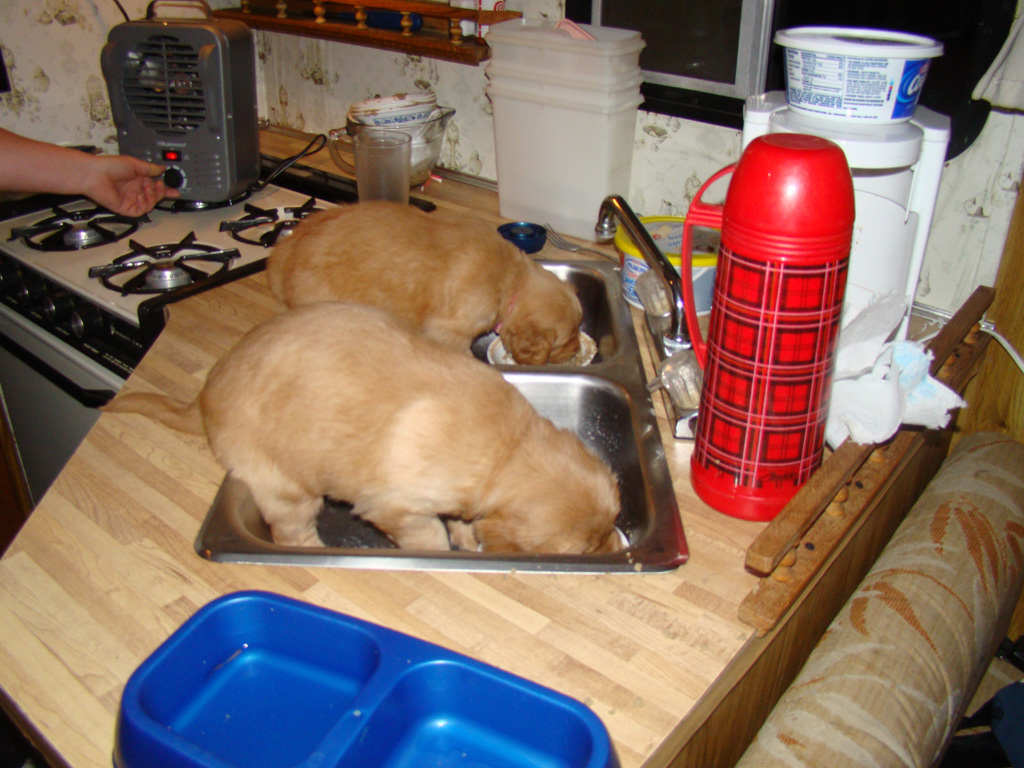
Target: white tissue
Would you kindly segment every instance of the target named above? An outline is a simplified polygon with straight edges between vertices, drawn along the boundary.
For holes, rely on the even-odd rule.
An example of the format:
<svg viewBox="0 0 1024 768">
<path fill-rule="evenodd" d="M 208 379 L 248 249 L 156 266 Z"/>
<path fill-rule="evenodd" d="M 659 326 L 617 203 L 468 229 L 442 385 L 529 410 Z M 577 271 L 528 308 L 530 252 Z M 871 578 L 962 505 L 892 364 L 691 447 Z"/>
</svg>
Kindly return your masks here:
<svg viewBox="0 0 1024 768">
<path fill-rule="evenodd" d="M 906 297 L 888 295 L 873 301 L 841 330 L 830 406 L 826 426 L 826 441 L 834 450 L 848 437 L 859 444 L 884 442 L 904 424 L 941 429 L 949 423 L 949 410 L 967 405 L 958 395 L 928 374 L 932 356 L 916 341 L 886 341 L 910 308 Z"/>
</svg>

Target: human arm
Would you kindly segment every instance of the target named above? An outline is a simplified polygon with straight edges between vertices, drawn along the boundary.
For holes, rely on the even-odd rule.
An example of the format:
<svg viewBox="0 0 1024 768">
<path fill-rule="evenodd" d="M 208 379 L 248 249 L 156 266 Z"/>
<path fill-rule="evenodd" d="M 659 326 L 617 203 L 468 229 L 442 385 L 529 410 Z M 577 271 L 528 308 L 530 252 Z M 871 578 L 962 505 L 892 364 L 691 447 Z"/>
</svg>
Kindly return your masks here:
<svg viewBox="0 0 1024 768">
<path fill-rule="evenodd" d="M 131 216 L 138 216 L 150 211 L 163 197 L 178 197 L 178 191 L 167 188 L 160 177 L 165 167 L 125 155 L 98 156 L 77 150 L 30 139 L 0 128 L 0 190 L 35 193 L 42 192 L 83 195 L 114 212 Z"/>
</svg>

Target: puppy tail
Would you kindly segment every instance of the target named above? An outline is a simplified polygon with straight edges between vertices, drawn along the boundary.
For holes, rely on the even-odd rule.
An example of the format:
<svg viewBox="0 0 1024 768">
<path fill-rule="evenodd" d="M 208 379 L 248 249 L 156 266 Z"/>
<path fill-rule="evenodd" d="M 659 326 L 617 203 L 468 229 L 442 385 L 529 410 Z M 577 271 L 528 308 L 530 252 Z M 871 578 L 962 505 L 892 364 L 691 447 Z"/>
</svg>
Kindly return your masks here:
<svg viewBox="0 0 1024 768">
<path fill-rule="evenodd" d="M 100 409 L 105 412 L 135 413 L 150 417 L 175 430 L 193 434 L 204 434 L 202 419 L 198 397 L 189 404 L 182 404 L 166 396 L 152 393 L 128 393 L 117 397 Z"/>
</svg>

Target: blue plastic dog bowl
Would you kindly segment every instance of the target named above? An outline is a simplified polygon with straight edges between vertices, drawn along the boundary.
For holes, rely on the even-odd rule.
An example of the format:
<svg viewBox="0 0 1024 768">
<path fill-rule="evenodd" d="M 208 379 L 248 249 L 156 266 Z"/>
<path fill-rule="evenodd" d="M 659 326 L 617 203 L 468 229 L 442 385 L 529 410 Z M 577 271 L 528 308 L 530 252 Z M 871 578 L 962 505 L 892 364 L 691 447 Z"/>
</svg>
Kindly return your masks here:
<svg viewBox="0 0 1024 768">
<path fill-rule="evenodd" d="M 209 603 L 184 624 L 137 669 L 124 687 L 113 759 L 116 768 L 341 768 L 469 768 L 620 768 L 605 727 L 592 711 L 574 699 L 464 656 L 386 628 L 274 594 L 252 591 L 233 593 Z"/>
</svg>

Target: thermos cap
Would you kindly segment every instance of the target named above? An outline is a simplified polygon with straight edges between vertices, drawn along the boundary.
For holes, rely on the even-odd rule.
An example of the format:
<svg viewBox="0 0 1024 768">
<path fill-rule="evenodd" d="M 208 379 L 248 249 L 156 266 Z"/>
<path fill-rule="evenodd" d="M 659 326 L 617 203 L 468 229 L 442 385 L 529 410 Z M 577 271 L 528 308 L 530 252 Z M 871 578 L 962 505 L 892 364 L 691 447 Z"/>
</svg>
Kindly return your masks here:
<svg viewBox="0 0 1024 768">
<path fill-rule="evenodd" d="M 779 250 L 781 255 L 795 251 L 812 259 L 819 249 L 831 250 L 837 245 L 849 251 L 854 221 L 854 192 L 851 173 L 842 149 L 832 141 L 813 135 L 780 133 L 764 135 L 753 140 L 742 154 L 731 179 L 723 210 L 723 231 L 741 240 L 749 235 L 764 244 L 767 237 Z M 742 251 L 741 243 L 733 243 Z"/>
</svg>

